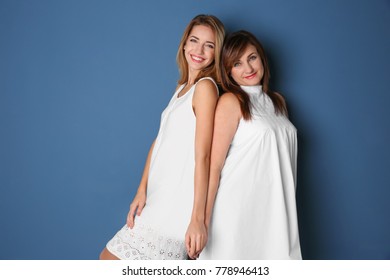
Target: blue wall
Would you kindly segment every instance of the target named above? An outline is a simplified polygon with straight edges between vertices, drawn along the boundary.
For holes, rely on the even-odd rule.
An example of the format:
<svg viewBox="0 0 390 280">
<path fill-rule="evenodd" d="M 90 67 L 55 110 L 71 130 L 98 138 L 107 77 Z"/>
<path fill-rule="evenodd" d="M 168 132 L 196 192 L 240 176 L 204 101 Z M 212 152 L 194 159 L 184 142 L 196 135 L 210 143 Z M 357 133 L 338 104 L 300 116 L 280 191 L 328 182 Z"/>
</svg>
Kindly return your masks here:
<svg viewBox="0 0 390 280">
<path fill-rule="evenodd" d="M 138 184 L 150 143 L 157 133 L 160 114 L 171 96 L 178 76 L 175 57 L 180 37 L 188 21 L 198 13 L 216 14 L 229 30 L 248 29 L 257 35 L 266 47 L 272 68 L 272 86 L 286 96 L 289 105 L 291 117 L 299 132 L 298 206 L 303 256 L 307 259 L 390 259 L 390 191 L 389 112 L 390 96 L 388 88 L 390 57 L 390 5 L 388 0 L 323 1 L 301 0 L 252 1 L 248 0 L 202 1 L 107 1 L 27 1 L 0 0 L 0 259 L 95 259 L 107 241 L 124 223 L 128 208 Z"/>
</svg>

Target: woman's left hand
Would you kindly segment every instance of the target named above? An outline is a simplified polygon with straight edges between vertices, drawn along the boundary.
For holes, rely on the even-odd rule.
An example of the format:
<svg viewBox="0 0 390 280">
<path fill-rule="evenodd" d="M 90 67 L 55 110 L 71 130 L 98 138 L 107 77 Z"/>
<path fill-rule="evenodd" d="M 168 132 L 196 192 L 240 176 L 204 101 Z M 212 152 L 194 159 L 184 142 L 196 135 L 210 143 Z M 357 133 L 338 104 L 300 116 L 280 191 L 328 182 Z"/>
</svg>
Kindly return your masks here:
<svg viewBox="0 0 390 280">
<path fill-rule="evenodd" d="M 185 237 L 185 242 L 188 256 L 192 259 L 197 259 L 205 246 L 206 245 L 208 236 L 206 228 L 204 222 L 192 221 L 191 221 L 188 227 Z"/>
</svg>

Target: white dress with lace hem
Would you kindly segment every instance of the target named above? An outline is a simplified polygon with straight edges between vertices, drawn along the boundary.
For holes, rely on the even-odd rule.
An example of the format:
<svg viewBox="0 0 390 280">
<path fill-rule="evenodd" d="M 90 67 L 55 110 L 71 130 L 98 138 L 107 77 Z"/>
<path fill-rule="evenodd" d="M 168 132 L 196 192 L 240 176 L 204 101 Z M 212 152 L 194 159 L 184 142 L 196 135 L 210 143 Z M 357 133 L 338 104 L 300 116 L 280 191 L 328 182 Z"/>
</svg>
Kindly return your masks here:
<svg viewBox="0 0 390 280">
<path fill-rule="evenodd" d="M 186 250 L 184 242 L 186 230 L 189 224 L 193 205 L 194 193 L 195 149 L 195 138 L 196 118 L 193 110 L 192 101 L 196 85 L 203 79 L 209 79 L 217 86 L 211 78 L 207 77 L 200 80 L 195 84 L 182 96 L 177 96 L 184 86 L 183 84 L 177 89 L 166 108 L 162 113 L 159 131 L 155 143 L 151 158 L 148 180 L 146 204 L 140 216 L 136 216 L 134 229 L 129 229 L 126 224 L 107 244 L 107 249 L 120 259 L 168 259 L 175 260 L 187 258 Z"/>
</svg>

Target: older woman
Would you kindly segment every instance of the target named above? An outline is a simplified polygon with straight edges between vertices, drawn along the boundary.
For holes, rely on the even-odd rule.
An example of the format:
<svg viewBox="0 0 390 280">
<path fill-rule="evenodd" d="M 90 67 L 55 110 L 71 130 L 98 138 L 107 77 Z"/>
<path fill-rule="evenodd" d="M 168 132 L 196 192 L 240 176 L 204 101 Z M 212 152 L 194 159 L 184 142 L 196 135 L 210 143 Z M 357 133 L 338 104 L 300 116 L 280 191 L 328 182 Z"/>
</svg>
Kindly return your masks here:
<svg viewBox="0 0 390 280">
<path fill-rule="evenodd" d="M 206 210 L 206 225 L 209 231 L 209 241 L 199 258 L 203 259 L 301 259 L 295 198 L 297 147 L 296 129 L 288 119 L 285 101 L 283 97 L 269 88 L 269 68 L 263 48 L 258 40 L 250 32 L 240 31 L 229 36 L 225 41 L 221 56 L 221 84 L 226 92 L 219 99 L 216 111 L 210 168 L 210 179 Z"/>
</svg>

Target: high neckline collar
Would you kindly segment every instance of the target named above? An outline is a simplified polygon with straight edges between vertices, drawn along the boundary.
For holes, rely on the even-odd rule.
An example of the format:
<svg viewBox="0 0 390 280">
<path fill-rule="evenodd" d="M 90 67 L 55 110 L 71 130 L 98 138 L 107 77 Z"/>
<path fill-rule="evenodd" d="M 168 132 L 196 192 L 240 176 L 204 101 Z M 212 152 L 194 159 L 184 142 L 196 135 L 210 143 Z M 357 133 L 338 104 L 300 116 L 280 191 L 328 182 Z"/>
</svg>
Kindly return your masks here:
<svg viewBox="0 0 390 280">
<path fill-rule="evenodd" d="M 262 91 L 262 85 L 248 86 L 242 86 L 244 85 L 240 86 L 245 92 L 252 95 L 253 94 L 260 94 Z"/>
</svg>

